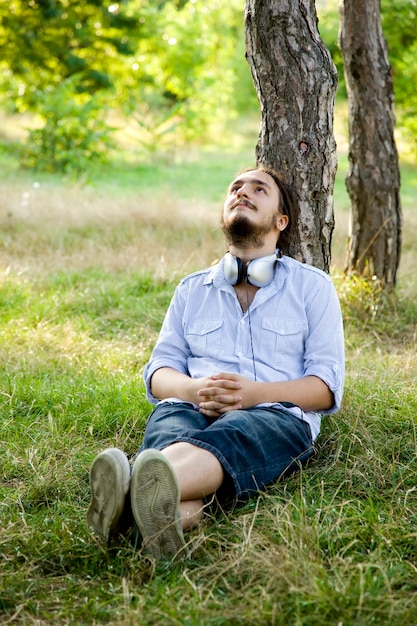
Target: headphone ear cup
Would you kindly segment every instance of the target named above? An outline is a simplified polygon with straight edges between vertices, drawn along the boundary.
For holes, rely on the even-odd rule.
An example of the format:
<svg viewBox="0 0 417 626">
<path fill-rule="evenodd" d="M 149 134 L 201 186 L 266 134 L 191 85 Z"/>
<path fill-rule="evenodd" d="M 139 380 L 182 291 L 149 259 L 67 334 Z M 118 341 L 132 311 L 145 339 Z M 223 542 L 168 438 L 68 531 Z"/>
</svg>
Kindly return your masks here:
<svg viewBox="0 0 417 626">
<path fill-rule="evenodd" d="M 227 252 L 224 258 L 224 275 L 226 280 L 229 284 L 233 285 L 238 284 L 241 270 L 241 261 L 239 266 L 240 259 Z"/>
<path fill-rule="evenodd" d="M 264 287 L 271 283 L 273 278 L 274 272 L 277 262 L 277 255 L 275 254 L 252 260 L 248 265 L 246 269 L 248 282 L 254 286 L 259 287 Z"/>
</svg>

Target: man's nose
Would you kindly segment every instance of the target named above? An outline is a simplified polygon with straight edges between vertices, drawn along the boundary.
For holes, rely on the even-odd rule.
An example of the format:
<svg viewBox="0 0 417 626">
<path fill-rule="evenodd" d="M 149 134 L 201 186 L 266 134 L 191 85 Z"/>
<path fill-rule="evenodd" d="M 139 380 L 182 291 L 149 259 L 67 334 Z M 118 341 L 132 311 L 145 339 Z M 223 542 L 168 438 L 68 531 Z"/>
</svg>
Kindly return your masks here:
<svg viewBox="0 0 417 626">
<path fill-rule="evenodd" d="M 247 197 L 248 195 L 248 186 L 245 184 L 244 184 L 238 189 L 237 194 L 237 196 L 240 197 Z"/>
</svg>

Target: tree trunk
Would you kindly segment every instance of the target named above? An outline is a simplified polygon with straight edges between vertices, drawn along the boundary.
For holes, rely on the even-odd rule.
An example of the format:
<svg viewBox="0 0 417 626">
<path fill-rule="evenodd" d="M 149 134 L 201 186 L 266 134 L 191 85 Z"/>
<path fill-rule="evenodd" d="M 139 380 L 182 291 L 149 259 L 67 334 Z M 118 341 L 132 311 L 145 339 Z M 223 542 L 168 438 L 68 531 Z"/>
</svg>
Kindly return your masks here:
<svg viewBox="0 0 417 626">
<path fill-rule="evenodd" d="M 333 127 L 334 98 L 337 86 L 337 74 L 329 52 L 322 42 L 317 27 L 317 18 L 314 0 L 246 0 L 245 16 L 246 56 L 251 70 L 261 109 L 261 124 L 256 153 L 258 163 L 269 165 L 280 171 L 294 190 L 298 200 L 300 212 L 296 235 L 290 249 L 291 255 L 328 272 L 330 267 L 331 239 L 334 227 L 333 192 L 337 163 Z"/>
<path fill-rule="evenodd" d="M 394 137 L 393 88 L 386 43 L 382 31 L 380 13 L 380 0 L 343 0 L 340 5 L 340 44 L 343 55 L 349 106 L 349 158 L 350 166 L 346 183 L 351 202 L 351 232 L 348 256 L 348 270 L 371 276 L 376 276 L 384 286 L 395 286 L 401 250 L 401 228 L 402 222 L 400 200 L 400 178 L 398 158 Z"/>
</svg>

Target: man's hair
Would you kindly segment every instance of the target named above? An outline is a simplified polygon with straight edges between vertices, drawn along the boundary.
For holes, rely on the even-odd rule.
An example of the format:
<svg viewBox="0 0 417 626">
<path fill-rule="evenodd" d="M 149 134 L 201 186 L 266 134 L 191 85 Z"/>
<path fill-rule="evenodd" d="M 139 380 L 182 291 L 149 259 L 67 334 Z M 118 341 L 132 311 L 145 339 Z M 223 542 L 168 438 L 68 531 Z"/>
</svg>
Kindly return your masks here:
<svg viewBox="0 0 417 626">
<path fill-rule="evenodd" d="M 275 181 L 280 193 L 280 205 L 278 208 L 280 212 L 288 217 L 288 224 L 285 229 L 281 231 L 278 243 L 279 249 L 285 254 L 289 254 L 289 249 L 293 232 L 294 232 L 297 226 L 298 216 L 299 211 L 294 192 L 288 183 L 284 180 L 283 176 L 271 167 L 259 163 L 256 167 L 246 167 L 241 173 L 259 170 L 269 175 Z"/>
</svg>

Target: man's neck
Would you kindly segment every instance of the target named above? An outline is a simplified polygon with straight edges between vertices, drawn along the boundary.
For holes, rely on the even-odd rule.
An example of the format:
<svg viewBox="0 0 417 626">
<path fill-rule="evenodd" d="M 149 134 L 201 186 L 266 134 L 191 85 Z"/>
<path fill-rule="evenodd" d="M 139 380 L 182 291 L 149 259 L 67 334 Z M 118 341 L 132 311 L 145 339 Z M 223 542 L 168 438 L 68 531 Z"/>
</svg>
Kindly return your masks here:
<svg viewBox="0 0 417 626">
<path fill-rule="evenodd" d="M 238 247 L 231 245 L 229 248 L 229 252 L 234 256 L 241 259 L 244 262 L 249 262 L 254 259 L 264 257 L 275 253 L 276 247 L 271 248 L 271 246 L 264 246 L 261 248 L 256 248 L 252 247 L 250 248 L 246 248 Z"/>
</svg>

